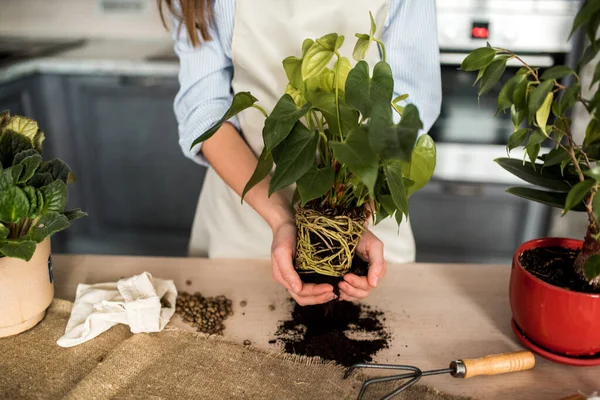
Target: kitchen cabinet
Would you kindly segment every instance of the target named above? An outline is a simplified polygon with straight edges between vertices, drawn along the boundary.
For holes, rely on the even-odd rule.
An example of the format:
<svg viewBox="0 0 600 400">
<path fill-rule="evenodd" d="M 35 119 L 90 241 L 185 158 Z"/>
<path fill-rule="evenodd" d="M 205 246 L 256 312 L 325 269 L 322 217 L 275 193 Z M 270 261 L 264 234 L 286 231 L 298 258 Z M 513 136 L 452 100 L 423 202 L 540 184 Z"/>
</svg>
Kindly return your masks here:
<svg viewBox="0 0 600 400">
<path fill-rule="evenodd" d="M 62 79 L 70 122 L 60 134 L 71 136 L 59 138 L 63 158 L 70 160 L 78 179 L 74 186 L 75 195 L 68 205 L 83 208 L 90 216 L 75 223 L 79 227 L 63 237 L 66 252 L 155 255 L 173 256 L 186 254 L 191 225 L 204 175 L 204 168 L 184 157 L 178 144 L 177 124 L 171 106 L 178 87 L 176 78 L 164 78 L 117 76 L 72 76 Z M 53 82 L 45 82 L 51 87 Z"/>
<path fill-rule="evenodd" d="M 550 207 L 521 199 L 505 192 L 507 186 L 498 184 L 478 183 L 467 183 L 432 180 L 428 185 L 411 197 L 409 202 L 411 223 L 417 247 L 417 261 L 426 262 L 489 263 L 510 263 L 513 253 L 519 244 L 527 240 L 543 236 L 547 233 Z"/>
</svg>

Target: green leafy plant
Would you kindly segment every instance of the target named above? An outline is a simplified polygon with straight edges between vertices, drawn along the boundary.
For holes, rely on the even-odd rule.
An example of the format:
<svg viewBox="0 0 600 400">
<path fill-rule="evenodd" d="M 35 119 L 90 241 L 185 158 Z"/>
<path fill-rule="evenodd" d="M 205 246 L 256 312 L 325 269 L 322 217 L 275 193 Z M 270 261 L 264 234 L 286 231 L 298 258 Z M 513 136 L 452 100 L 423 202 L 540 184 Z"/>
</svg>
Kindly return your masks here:
<svg viewBox="0 0 600 400">
<path fill-rule="evenodd" d="M 589 222 L 582 250 L 573 264 L 580 276 L 596 287 L 600 287 L 600 199 L 597 195 L 600 178 L 600 94 L 597 85 L 590 100 L 582 97 L 582 83 L 578 73 L 565 65 L 554 66 L 544 71 L 530 66 L 518 55 L 507 49 L 488 46 L 473 50 L 462 62 L 461 69 L 467 71 L 479 71 L 475 83 L 479 82 L 478 95 L 483 96 L 495 86 L 503 75 L 509 60 L 516 59 L 524 65 L 503 86 L 498 95 L 498 112 L 510 112 L 515 130 L 507 142 L 507 153 L 521 145 L 530 161 L 521 161 L 509 157 L 497 159 L 497 163 L 504 169 L 537 188 L 527 186 L 509 188 L 508 192 L 520 197 L 562 209 L 563 217 L 568 211 L 587 212 Z M 576 69 L 580 71 L 594 59 L 600 50 L 600 40 L 596 36 L 600 21 L 600 1 L 587 1 L 579 11 L 573 22 L 571 36 L 580 29 L 585 31 L 588 43 Z M 570 111 L 579 102 L 590 115 L 584 139 L 580 144 L 574 139 Z M 600 64 L 595 64 L 590 91 L 600 79 Z M 541 145 L 550 142 L 553 150 L 540 156 Z M 561 84 L 561 79 L 572 77 L 572 83 L 568 85 Z"/>
<path fill-rule="evenodd" d="M 70 226 L 71 221 L 87 215 L 80 210 L 64 211 L 68 199 L 67 184 L 72 182 L 74 178 L 68 165 L 60 159 L 42 160 L 42 146 L 45 136 L 34 120 L 21 116 L 10 116 L 9 111 L 3 111 L 0 116 L 0 256 L 30 260 L 38 244 L 48 237 Z"/>
<path fill-rule="evenodd" d="M 266 117 L 262 133 L 264 146 L 256 168 L 242 194 L 242 200 L 250 189 L 272 172 L 268 196 L 291 185 L 296 184 L 293 201 L 296 206 L 296 222 L 298 229 L 298 244 L 296 254 L 296 267 L 298 271 L 339 277 L 349 270 L 356 245 L 364 228 L 364 222 L 372 216 L 375 224 L 389 217 L 394 217 L 399 225 L 408 214 L 408 198 L 429 181 L 435 169 L 436 153 L 434 142 L 429 135 L 418 135 L 422 125 L 417 107 L 412 104 L 400 105 L 409 95 L 393 98 L 394 84 L 391 67 L 386 61 L 385 45 L 375 36 L 376 26 L 372 16 L 369 34 L 356 34 L 357 40 L 352 55 L 355 65 L 339 52 L 346 38 L 333 32 L 317 39 L 305 39 L 297 55 L 286 57 L 281 64 L 289 81 L 284 93 L 269 114 L 257 103 L 257 99 L 248 91 L 235 94 L 230 108 L 220 121 L 194 141 L 193 146 L 210 138 L 227 119 L 251 107 L 260 110 Z M 378 47 L 383 58 L 371 68 L 364 59 L 373 41 Z M 399 113 L 399 123 L 394 123 L 393 112 Z"/>
</svg>

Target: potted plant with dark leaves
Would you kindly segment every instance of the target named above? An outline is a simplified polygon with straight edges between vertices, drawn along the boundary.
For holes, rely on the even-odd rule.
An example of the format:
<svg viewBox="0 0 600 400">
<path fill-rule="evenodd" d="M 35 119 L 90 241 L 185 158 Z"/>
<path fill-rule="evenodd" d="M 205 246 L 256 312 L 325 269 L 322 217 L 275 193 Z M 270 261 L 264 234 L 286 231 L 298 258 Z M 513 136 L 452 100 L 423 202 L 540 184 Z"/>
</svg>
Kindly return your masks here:
<svg viewBox="0 0 600 400">
<path fill-rule="evenodd" d="M 508 60 L 516 59 L 523 63 L 522 68 L 504 84 L 498 95 L 498 112 L 510 112 L 515 129 L 507 144 L 508 152 L 522 145 L 529 160 L 523 160 L 506 157 L 495 160 L 501 167 L 528 183 L 508 190 L 511 194 L 561 209 L 563 216 L 569 212 L 585 212 L 589 221 L 585 237 L 580 239 L 542 238 L 521 244 L 514 254 L 510 283 L 510 301 L 513 317 L 513 331 L 525 345 L 547 357 L 568 364 L 600 364 L 600 197 L 598 193 L 600 173 L 600 93 L 597 88 L 588 99 L 582 96 L 582 82 L 578 73 L 565 65 L 554 66 L 543 71 L 532 67 L 510 50 L 493 47 L 489 45 L 471 52 L 462 63 L 462 70 L 478 72 L 479 96 L 483 95 L 495 86 L 504 72 Z M 579 72 L 594 59 L 600 48 L 600 40 L 595 38 L 600 21 L 600 1 L 589 1 L 582 6 L 575 18 L 571 35 L 579 29 L 584 30 L 589 41 L 577 68 Z M 570 110 L 577 104 L 582 104 L 589 116 L 584 140 L 577 141 L 573 134 Z M 600 80 L 600 65 L 596 63 L 590 89 Z M 551 144 L 551 151 L 540 154 L 541 144 Z M 569 85 L 564 85 L 567 76 L 573 81 Z"/>
<path fill-rule="evenodd" d="M 72 221 L 85 215 L 81 210 L 64 211 L 68 199 L 67 184 L 73 181 L 73 176 L 67 164 L 60 159 L 42 160 L 42 144 L 45 137 L 34 120 L 21 116 L 11 116 L 7 110 L 0 114 L 0 333 L 0 337 L 12 335 L 22 332 L 34 326 L 43 319 L 46 310 L 52 301 L 54 294 L 50 254 L 50 236 L 69 227 Z"/>
<path fill-rule="evenodd" d="M 436 151 L 432 138 L 426 134 L 418 135 L 422 125 L 417 107 L 411 104 L 399 105 L 408 95 L 393 98 L 394 83 L 390 66 L 386 61 L 385 45 L 374 36 L 376 27 L 371 15 L 371 29 L 369 34 L 356 34 L 358 39 L 352 53 L 353 62 L 339 53 L 345 38 L 333 32 L 317 39 L 306 39 L 298 49 L 298 54 L 287 57 L 281 62 L 290 83 L 270 113 L 257 104 L 258 99 L 248 92 L 236 93 L 229 109 L 222 119 L 196 139 L 192 146 L 208 139 L 231 117 L 253 106 L 264 114 L 263 140 L 264 146 L 256 168 L 242 193 L 242 201 L 248 190 L 272 173 L 268 195 L 287 187 L 295 186 L 293 200 L 296 212 L 297 242 L 294 264 L 302 279 L 311 282 L 337 281 L 350 271 L 360 273 L 353 262 L 356 246 L 370 219 L 376 224 L 386 218 L 394 218 L 399 225 L 408 214 L 408 198 L 429 181 L 435 169 Z M 371 67 L 364 59 L 372 43 L 379 47 L 383 59 Z M 393 112 L 398 113 L 398 124 L 394 120 Z"/>
</svg>

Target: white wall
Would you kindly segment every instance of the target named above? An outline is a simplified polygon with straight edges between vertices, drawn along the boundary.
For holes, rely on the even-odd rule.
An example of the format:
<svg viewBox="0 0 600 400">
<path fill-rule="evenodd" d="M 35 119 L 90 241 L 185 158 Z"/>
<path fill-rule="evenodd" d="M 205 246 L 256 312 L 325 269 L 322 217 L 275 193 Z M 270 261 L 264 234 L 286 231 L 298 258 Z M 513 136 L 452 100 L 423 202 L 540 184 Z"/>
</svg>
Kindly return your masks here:
<svg viewBox="0 0 600 400">
<path fill-rule="evenodd" d="M 169 39 L 169 34 L 163 26 L 159 16 L 156 0 L 140 0 L 144 5 L 144 11 L 134 11 L 104 12 L 100 6 L 98 0 L 0 0 L 0 35 L 18 35 L 32 37 L 95 37 L 118 38 L 155 39 Z"/>
</svg>

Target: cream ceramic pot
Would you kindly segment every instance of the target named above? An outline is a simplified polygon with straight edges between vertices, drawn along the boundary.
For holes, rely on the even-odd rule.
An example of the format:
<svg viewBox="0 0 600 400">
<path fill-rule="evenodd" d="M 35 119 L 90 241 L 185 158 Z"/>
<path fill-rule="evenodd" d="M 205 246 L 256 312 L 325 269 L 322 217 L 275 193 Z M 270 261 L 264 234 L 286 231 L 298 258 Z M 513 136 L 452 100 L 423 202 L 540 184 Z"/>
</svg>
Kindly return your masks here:
<svg viewBox="0 0 600 400">
<path fill-rule="evenodd" d="M 14 335 L 32 328 L 44 318 L 46 311 L 54 298 L 54 288 L 50 262 L 50 238 L 37 245 L 34 255 L 28 262 L 19 259 L 4 257 L 0 259 L 0 337 L 4 337 Z"/>
</svg>

